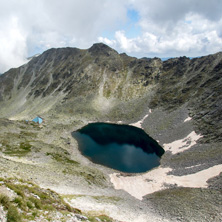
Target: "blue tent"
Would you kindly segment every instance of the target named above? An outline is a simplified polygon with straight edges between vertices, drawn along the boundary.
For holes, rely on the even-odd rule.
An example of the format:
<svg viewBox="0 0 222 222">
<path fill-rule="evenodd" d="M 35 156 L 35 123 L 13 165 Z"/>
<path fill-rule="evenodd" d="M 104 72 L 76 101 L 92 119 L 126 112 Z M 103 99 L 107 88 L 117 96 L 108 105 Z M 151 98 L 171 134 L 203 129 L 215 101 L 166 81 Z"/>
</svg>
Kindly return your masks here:
<svg viewBox="0 0 222 222">
<path fill-rule="evenodd" d="M 37 116 L 37 117 L 32 120 L 33 122 L 41 124 L 43 121 L 43 119 Z"/>
</svg>

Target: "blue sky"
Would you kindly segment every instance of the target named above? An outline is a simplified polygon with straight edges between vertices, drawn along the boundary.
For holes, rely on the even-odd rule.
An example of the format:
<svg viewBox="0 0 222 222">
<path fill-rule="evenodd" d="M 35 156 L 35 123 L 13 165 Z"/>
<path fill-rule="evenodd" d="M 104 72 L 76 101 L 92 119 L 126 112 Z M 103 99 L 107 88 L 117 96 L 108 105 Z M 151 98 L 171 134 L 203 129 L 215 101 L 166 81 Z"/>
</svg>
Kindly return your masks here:
<svg viewBox="0 0 222 222">
<path fill-rule="evenodd" d="M 138 23 L 140 18 L 139 14 L 136 10 L 132 9 L 128 8 L 130 9 L 127 9 L 127 17 L 125 21 L 121 23 L 122 22 L 118 23 L 118 29 L 120 30 L 124 30 L 127 35 L 128 38 L 134 38 L 140 35 L 141 33 L 141 29 Z M 112 39 L 115 38 L 115 32 L 108 29 L 102 32 L 101 37 Z"/>
<path fill-rule="evenodd" d="M 124 52 L 131 56 L 142 57 L 170 57 L 185 56 L 192 57 L 205 55 L 215 53 L 222 50 L 222 15 L 221 11 L 222 5 L 222 0 L 122 0 L 49 0 L 24 0 L 20 1 L 12 0 L 0 1 L 0 74 L 12 67 L 16 67 L 24 63 L 27 57 L 40 53 L 52 47 L 68 47 L 89 48 L 93 43 L 102 42 L 113 48 L 119 52 Z"/>
<path fill-rule="evenodd" d="M 126 25 L 125 26 L 124 28 L 123 26 L 123 30 L 126 30 L 127 36 L 129 38 L 134 38 L 140 35 L 141 33 L 141 29 L 138 23 L 139 23 L 140 18 L 139 14 L 136 10 L 132 9 L 128 9 L 127 12 L 127 20 L 128 20 Z"/>
</svg>

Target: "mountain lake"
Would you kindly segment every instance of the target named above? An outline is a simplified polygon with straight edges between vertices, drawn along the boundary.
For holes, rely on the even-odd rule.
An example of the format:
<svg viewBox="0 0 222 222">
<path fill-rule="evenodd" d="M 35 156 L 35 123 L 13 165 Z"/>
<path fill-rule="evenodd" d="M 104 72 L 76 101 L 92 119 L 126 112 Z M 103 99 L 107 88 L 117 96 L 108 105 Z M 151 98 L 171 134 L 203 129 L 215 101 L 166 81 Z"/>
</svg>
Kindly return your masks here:
<svg viewBox="0 0 222 222">
<path fill-rule="evenodd" d="M 149 136 L 141 129 L 133 126 L 105 123 L 91 123 L 74 132 L 72 132 L 72 136 L 77 140 L 80 152 L 86 157 L 95 163 L 124 172 L 131 173 L 138 173 L 145 172 L 154 168 L 160 165 L 160 158 L 164 153 L 164 149 L 153 139 Z"/>
</svg>

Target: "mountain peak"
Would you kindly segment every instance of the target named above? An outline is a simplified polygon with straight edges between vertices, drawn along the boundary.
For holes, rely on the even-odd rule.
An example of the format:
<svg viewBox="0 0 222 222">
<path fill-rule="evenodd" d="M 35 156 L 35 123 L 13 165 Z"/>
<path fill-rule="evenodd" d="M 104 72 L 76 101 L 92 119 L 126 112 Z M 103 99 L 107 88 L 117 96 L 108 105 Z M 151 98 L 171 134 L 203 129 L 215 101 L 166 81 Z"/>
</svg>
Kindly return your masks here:
<svg viewBox="0 0 222 222">
<path fill-rule="evenodd" d="M 93 46 L 88 49 L 88 50 L 91 54 L 96 55 L 105 55 L 109 56 L 112 53 L 118 54 L 117 51 L 116 51 L 110 47 L 103 43 L 96 43 L 92 45 Z"/>
</svg>

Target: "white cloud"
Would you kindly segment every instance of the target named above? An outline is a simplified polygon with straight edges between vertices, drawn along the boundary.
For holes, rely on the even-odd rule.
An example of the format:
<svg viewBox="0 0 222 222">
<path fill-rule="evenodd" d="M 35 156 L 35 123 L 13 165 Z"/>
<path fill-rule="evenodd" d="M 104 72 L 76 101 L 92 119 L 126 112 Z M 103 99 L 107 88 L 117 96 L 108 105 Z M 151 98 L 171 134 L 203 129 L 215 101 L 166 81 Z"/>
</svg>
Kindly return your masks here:
<svg viewBox="0 0 222 222">
<path fill-rule="evenodd" d="M 12 63 L 14 67 L 20 66 L 21 64 L 25 63 L 27 54 L 26 41 L 26 33 L 19 27 L 18 20 L 16 17 L 11 17 L 7 22 L 9 26 L 6 26 L 0 25 L 0 73 L 7 70 L 8 69 L 12 67 Z"/>
<path fill-rule="evenodd" d="M 105 37 L 98 37 L 98 41 L 100 42 L 104 42 L 103 43 L 108 45 L 112 47 L 116 47 L 116 42 L 117 44 L 116 40 L 111 40 Z"/>
<path fill-rule="evenodd" d="M 209 2 L 205 0 L 201 1 L 195 0 L 180 1 L 176 0 L 166 0 L 162 1 L 150 0 L 131 0 L 132 7 L 139 11 L 140 19 L 138 23 L 142 30 L 141 34 L 134 38 L 128 38 L 126 33 L 120 31 L 116 31 L 115 39 L 109 40 L 116 41 L 116 45 L 119 49 L 124 50 L 131 55 L 135 55 L 140 57 L 147 56 L 157 56 L 161 57 L 178 56 L 199 56 L 217 52 L 222 50 L 222 16 L 221 11 L 217 9 L 222 7 L 222 1 L 214 0 Z"/>
<path fill-rule="evenodd" d="M 138 39 L 132 38 L 133 39 L 128 39 L 125 35 L 124 31 L 118 31 L 115 33 L 115 37 L 117 41 L 118 42 L 120 47 L 123 51 L 132 52 L 139 52 L 141 50 L 137 45 Z"/>
<path fill-rule="evenodd" d="M 46 0 L 40 0 L 36 1 L 32 0 L 8 0 L 0 2 L 0 73 L 7 70 L 8 68 L 20 65 L 26 57 L 42 51 L 52 47 L 71 47 L 88 48 L 95 42 L 100 41 L 113 47 L 118 51 L 127 53 L 133 56 L 146 57 L 157 56 L 161 57 L 178 56 L 195 56 L 213 53 L 222 50 L 222 15 L 221 11 L 222 5 L 222 0 L 188 0 L 184 1 L 180 0 L 111 0 Z M 135 21 L 130 20 L 130 25 L 128 24 L 127 9 L 137 11 L 139 20 Z M 130 27 L 138 27 L 135 29 Z"/>
<path fill-rule="evenodd" d="M 36 1 L 32 0 L 24 0 L 18 1 L 14 0 L 0 1 L 0 25 L 1 29 L 0 36 L 0 73 L 7 70 L 8 68 L 17 66 L 27 56 L 33 55 L 34 53 L 45 50 L 51 47 L 65 47 L 67 46 L 83 48 L 87 48 L 97 41 L 98 37 L 102 34 L 104 30 L 114 30 L 120 25 L 125 23 L 127 16 L 126 0 L 121 1 L 115 0 L 111 1 L 103 0 L 66 0 L 62 1 L 58 0 L 40 0 Z M 11 17 L 15 17 L 17 20 L 17 26 L 11 22 Z M 16 27 L 17 33 L 13 33 Z M 3 42 L 5 46 L 1 46 Z"/>
</svg>

